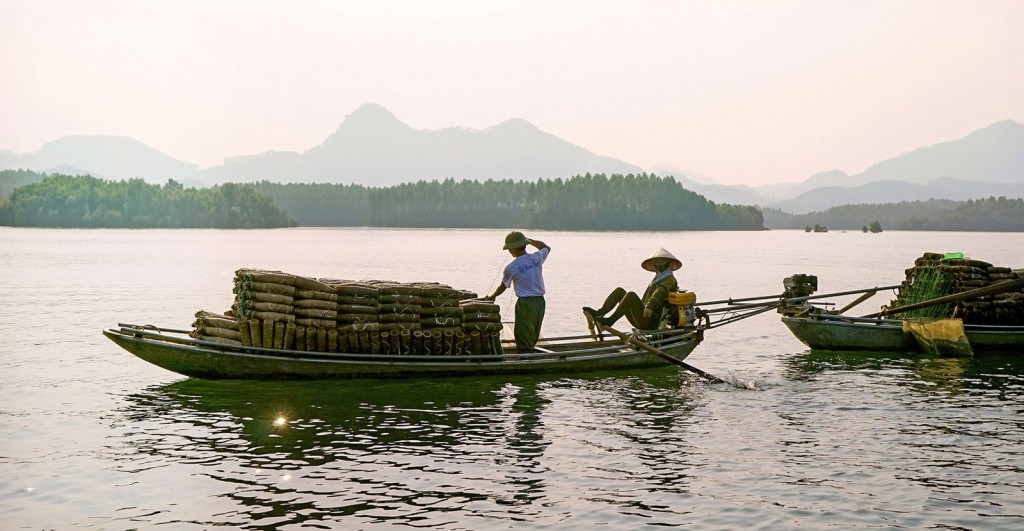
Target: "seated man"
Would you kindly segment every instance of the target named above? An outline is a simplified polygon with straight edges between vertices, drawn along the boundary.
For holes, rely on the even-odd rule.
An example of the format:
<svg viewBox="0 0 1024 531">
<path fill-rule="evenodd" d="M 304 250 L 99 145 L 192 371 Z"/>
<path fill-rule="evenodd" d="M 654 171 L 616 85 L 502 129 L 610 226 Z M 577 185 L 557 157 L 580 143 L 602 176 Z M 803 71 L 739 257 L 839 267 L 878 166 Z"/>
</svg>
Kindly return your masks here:
<svg viewBox="0 0 1024 531">
<path fill-rule="evenodd" d="M 641 267 L 657 274 L 648 286 L 642 298 L 632 291 L 628 292 L 620 287 L 612 291 L 599 310 L 584 306 L 583 311 L 587 319 L 588 327 L 593 335 L 595 322 L 607 326 L 612 326 L 623 314 L 634 328 L 645 330 L 653 330 L 658 328 L 662 320 L 669 293 L 678 290 L 678 284 L 672 272 L 681 268 L 682 263 L 664 248 L 660 249 L 641 263 Z"/>
</svg>

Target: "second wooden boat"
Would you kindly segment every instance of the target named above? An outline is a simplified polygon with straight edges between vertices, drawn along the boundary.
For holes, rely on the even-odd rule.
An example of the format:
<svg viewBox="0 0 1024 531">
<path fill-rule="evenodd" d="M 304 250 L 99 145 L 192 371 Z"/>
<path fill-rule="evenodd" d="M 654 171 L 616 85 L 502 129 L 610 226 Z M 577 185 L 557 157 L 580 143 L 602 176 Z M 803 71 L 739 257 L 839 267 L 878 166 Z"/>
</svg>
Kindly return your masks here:
<svg viewBox="0 0 1024 531">
<path fill-rule="evenodd" d="M 814 350 L 843 351 L 880 351 L 899 352 L 916 351 L 920 348 L 913 334 L 904 330 L 903 321 L 898 319 L 861 318 L 821 312 L 800 316 L 782 316 L 782 321 L 798 340 Z M 1024 327 L 1017 326 L 975 325 L 967 324 L 962 328 L 975 354 L 1024 354 Z"/>
</svg>

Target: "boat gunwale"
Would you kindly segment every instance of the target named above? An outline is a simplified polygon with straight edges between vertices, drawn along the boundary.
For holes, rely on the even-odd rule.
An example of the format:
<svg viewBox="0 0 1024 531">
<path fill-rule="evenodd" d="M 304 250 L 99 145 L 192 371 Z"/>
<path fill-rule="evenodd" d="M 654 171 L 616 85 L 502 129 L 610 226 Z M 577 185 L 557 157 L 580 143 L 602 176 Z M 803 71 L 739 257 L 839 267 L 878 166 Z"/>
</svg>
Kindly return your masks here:
<svg viewBox="0 0 1024 531">
<path fill-rule="evenodd" d="M 192 338 L 175 331 L 175 335 L 167 335 L 122 325 L 120 329 L 106 329 L 103 333 L 112 339 L 114 335 L 130 340 L 189 352 L 263 359 L 333 363 L 356 363 L 370 365 L 389 365 L 402 364 L 412 366 L 435 366 L 456 365 L 463 366 L 467 363 L 475 363 L 480 365 L 493 364 L 506 366 L 510 364 L 557 363 L 615 358 L 640 352 L 639 348 L 631 347 L 620 341 L 607 341 L 608 345 L 596 348 L 526 353 L 443 355 L 414 355 L 343 353 L 315 351 L 303 351 L 234 345 Z M 701 342 L 696 331 L 663 339 L 648 342 L 667 350 L 685 343 Z M 558 346 L 571 346 L 570 342 Z"/>
<path fill-rule="evenodd" d="M 848 316 L 839 314 L 816 313 L 805 316 L 783 316 L 782 321 L 829 321 L 835 324 L 884 326 L 890 326 L 896 328 L 902 328 L 903 319 L 883 319 Z M 993 332 L 1024 332 L 1024 326 L 970 324 L 964 323 L 964 331 Z"/>
</svg>

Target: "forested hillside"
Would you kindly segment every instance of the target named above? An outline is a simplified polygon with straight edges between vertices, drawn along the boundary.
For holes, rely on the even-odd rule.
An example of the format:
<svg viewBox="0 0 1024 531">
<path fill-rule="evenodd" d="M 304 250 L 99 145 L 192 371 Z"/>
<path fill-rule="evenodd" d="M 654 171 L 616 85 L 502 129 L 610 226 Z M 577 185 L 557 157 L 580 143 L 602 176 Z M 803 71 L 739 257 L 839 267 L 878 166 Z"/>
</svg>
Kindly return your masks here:
<svg viewBox="0 0 1024 531">
<path fill-rule="evenodd" d="M 566 179 L 541 179 L 535 182 L 504 180 L 422 181 L 381 188 L 369 188 L 358 185 L 303 184 L 279 184 L 263 181 L 250 186 L 270 196 L 302 226 L 458 227 L 491 228 L 512 227 L 575 230 L 763 230 L 763 217 L 756 208 L 747 206 L 717 205 L 684 188 L 672 178 L 645 174 L 608 176 L 587 174 Z"/>
<path fill-rule="evenodd" d="M 1024 231 L 1024 199 L 1011 199 L 1001 197 L 976 200 L 970 200 L 960 203 L 950 211 L 938 212 L 926 217 L 908 219 L 898 227 L 902 230 L 964 231 L 1015 232 Z"/>
<path fill-rule="evenodd" d="M 15 189 L 21 186 L 38 182 L 44 179 L 46 175 L 27 170 L 2 170 L 0 173 L 0 200 L 8 196 Z"/>
<path fill-rule="evenodd" d="M 209 227 L 232 228 L 279 227 L 294 224 L 305 226 L 450 227 L 481 228 L 511 227 L 570 230 L 764 230 L 761 212 L 750 206 L 717 205 L 686 189 L 671 177 L 650 175 L 588 175 L 532 182 L 505 180 L 423 181 L 375 189 L 360 185 L 278 183 L 226 184 L 210 189 L 190 189 L 173 180 L 161 187 L 140 180 L 110 181 L 85 176 L 45 175 L 28 172 L 4 172 L 5 182 L 38 182 L 21 186 L 0 202 L 0 225 L 56 227 Z"/>
<path fill-rule="evenodd" d="M 250 184 L 239 185 L 249 187 L 268 196 L 301 226 L 319 226 L 324 227 L 347 226 L 369 226 L 368 201 L 369 189 L 365 186 L 353 184 L 348 185 L 319 183 L 291 183 L 287 184 L 273 183 L 265 180 Z"/>
<path fill-rule="evenodd" d="M 109 181 L 86 176 L 50 175 L 23 170 L 0 170 L 0 225 L 47 227 L 176 228 L 263 228 L 293 226 L 331 226 L 517 228 L 564 230 L 734 230 L 799 229 L 816 225 L 834 230 L 860 230 L 877 222 L 883 230 L 1024 231 L 1024 199 L 994 198 L 965 201 L 936 200 L 837 206 L 822 212 L 794 215 L 770 208 L 716 204 L 682 187 L 674 178 L 643 174 L 585 175 L 564 179 L 543 179 L 533 182 L 507 180 L 422 181 L 381 188 L 352 184 L 282 184 L 265 181 L 249 184 L 226 184 L 209 189 L 192 189 L 172 180 L 162 186 L 148 184 L 140 179 Z"/>
<path fill-rule="evenodd" d="M 164 186 L 148 184 L 141 179 L 122 181 L 108 181 L 87 176 L 73 176 L 54 174 L 39 182 L 19 187 L 0 202 L 0 225 L 35 227 L 138 228 L 273 228 L 294 225 L 286 213 L 276 206 L 269 197 L 250 188 L 229 183 L 212 189 L 187 189 L 172 179 Z"/>
<path fill-rule="evenodd" d="M 777 209 L 764 208 L 765 225 L 770 229 L 798 229 L 818 225 L 837 230 L 858 230 L 874 221 L 878 221 L 883 229 L 910 230 L 1013 232 L 1024 231 L 1024 199 L 992 198 L 963 201 L 940 200 L 916 201 L 880 204 L 843 205 L 819 212 L 797 215 L 789 214 Z"/>
</svg>

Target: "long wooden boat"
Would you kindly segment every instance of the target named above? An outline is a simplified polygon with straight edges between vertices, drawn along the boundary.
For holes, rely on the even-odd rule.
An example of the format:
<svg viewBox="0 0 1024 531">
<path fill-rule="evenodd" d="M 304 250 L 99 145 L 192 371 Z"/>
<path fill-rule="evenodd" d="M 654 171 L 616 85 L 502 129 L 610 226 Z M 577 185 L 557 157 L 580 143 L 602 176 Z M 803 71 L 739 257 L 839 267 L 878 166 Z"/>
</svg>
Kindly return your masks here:
<svg viewBox="0 0 1024 531">
<path fill-rule="evenodd" d="M 844 351 L 873 351 L 906 352 L 919 350 L 918 343 L 912 333 L 904 331 L 903 321 L 898 319 L 862 318 L 829 314 L 821 312 L 800 316 L 782 316 L 782 320 L 796 338 L 813 350 Z M 974 352 L 980 354 L 1024 354 L 1024 326 L 999 326 L 966 324 L 964 328 L 964 333 Z"/>
<path fill-rule="evenodd" d="M 653 353 L 618 339 L 596 340 L 589 335 L 546 339 L 536 345 L 541 352 L 516 353 L 511 345 L 501 354 L 445 356 L 365 354 L 302 351 L 236 346 L 195 339 L 188 335 L 189 331 L 127 324 L 121 324 L 117 327 L 104 330 L 104 335 L 137 357 L 175 373 L 195 378 L 260 380 L 277 379 L 340 379 L 365 378 L 446 377 L 491 374 L 500 375 L 546 373 L 570 375 L 594 371 L 629 370 L 667 366 L 673 363 Z M 667 330 L 644 338 L 646 343 L 680 361 L 686 358 L 703 339 L 703 331 Z"/>
</svg>

